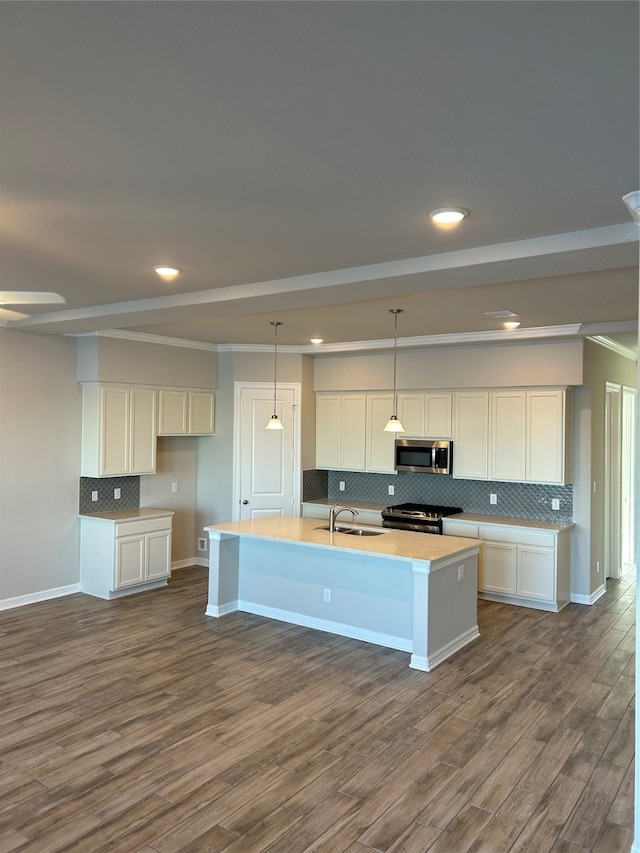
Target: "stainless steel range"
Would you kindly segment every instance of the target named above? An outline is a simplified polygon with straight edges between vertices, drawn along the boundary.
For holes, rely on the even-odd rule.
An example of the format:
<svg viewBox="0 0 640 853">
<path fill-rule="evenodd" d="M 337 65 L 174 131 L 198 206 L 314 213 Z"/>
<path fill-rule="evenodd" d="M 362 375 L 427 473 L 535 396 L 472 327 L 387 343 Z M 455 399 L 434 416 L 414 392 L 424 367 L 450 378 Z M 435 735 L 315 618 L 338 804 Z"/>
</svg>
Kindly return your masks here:
<svg viewBox="0 0 640 853">
<path fill-rule="evenodd" d="M 462 512 L 462 508 L 449 507 L 412 503 L 404 503 L 398 505 L 386 507 L 382 512 L 382 526 L 385 527 L 434 534 L 443 534 L 442 518 Z"/>
</svg>

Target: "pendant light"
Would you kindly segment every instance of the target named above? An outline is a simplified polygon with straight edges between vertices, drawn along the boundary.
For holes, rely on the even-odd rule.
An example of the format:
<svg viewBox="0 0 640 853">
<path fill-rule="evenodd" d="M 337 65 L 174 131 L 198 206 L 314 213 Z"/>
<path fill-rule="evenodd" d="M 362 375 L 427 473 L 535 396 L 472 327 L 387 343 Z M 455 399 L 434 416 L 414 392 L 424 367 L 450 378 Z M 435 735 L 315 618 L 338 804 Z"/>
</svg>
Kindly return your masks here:
<svg viewBox="0 0 640 853">
<path fill-rule="evenodd" d="M 398 314 L 403 312 L 402 309 L 390 309 L 390 313 L 394 314 L 394 357 L 393 380 L 393 393 L 394 397 L 393 404 L 393 412 L 386 425 L 383 431 L 392 432 L 403 432 L 405 431 L 397 416 L 397 390 L 396 386 L 397 368 L 397 328 Z"/>
<path fill-rule="evenodd" d="M 278 337 L 278 327 L 283 324 L 279 321 L 270 321 L 275 330 L 274 353 L 274 383 L 273 413 L 266 426 L 265 429 L 272 430 L 282 430 L 284 427 L 277 414 L 277 359 Z"/>
</svg>

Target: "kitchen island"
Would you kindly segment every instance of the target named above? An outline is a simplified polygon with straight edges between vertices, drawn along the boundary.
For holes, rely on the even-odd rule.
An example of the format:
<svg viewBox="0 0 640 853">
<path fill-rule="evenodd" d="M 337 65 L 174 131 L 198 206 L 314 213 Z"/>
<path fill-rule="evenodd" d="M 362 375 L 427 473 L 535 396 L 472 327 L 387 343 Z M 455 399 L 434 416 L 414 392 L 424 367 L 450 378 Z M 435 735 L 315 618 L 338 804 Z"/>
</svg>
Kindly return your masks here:
<svg viewBox="0 0 640 853">
<path fill-rule="evenodd" d="M 263 518 L 204 527 L 209 536 L 209 589 L 206 615 L 219 617 L 236 610 L 252 613 L 365 641 L 411 653 L 410 667 L 427 672 L 479 636 L 477 621 L 477 571 L 479 542 L 469 539 L 370 527 L 375 535 L 354 535 L 328 531 L 320 519 L 296 517 L 269 516 Z"/>
</svg>

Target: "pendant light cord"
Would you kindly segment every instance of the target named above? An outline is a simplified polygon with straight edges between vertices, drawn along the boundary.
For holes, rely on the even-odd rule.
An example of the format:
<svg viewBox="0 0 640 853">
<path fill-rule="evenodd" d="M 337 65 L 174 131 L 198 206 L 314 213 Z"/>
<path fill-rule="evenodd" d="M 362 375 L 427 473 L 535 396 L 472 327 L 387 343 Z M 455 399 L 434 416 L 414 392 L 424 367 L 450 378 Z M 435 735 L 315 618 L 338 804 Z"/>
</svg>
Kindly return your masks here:
<svg viewBox="0 0 640 853">
<path fill-rule="evenodd" d="M 277 364 L 278 340 L 278 327 L 282 323 L 278 321 L 271 321 L 271 325 L 273 325 L 275 329 L 274 354 L 274 399 L 273 412 L 275 416 L 277 413 Z"/>
</svg>

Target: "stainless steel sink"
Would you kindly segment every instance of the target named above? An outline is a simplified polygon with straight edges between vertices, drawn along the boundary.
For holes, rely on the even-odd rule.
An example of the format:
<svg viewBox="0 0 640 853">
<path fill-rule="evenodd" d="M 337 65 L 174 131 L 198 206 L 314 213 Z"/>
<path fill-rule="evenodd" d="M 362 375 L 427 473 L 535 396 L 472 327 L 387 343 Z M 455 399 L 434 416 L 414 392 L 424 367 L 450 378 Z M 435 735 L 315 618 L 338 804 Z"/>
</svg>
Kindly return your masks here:
<svg viewBox="0 0 640 853">
<path fill-rule="evenodd" d="M 375 536 L 387 533 L 389 530 L 359 527 L 349 527 L 338 525 L 334 528 L 334 533 L 340 533 L 349 535 L 364 536 Z M 329 525 L 316 527 L 315 530 L 321 530 L 330 531 Z"/>
</svg>

